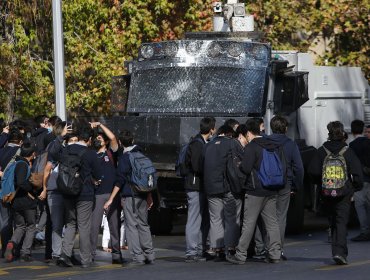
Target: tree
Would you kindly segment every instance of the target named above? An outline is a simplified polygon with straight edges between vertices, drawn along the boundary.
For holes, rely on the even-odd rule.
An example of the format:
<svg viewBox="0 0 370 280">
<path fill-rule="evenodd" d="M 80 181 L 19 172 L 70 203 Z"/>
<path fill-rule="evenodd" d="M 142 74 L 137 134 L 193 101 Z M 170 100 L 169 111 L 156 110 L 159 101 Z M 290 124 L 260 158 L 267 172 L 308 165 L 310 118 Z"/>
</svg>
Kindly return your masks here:
<svg viewBox="0 0 370 280">
<path fill-rule="evenodd" d="M 140 45 L 144 42 L 167 40 L 183 38 L 185 32 L 194 31 L 210 31 L 212 27 L 212 0 L 64 0 L 62 2 L 64 29 L 66 89 L 68 114 L 77 114 L 80 107 L 91 114 L 109 115 L 110 105 L 111 81 L 113 76 L 124 74 L 124 62 L 136 56 Z M 369 25 L 368 18 L 369 2 L 364 0 L 349 1 L 343 0 L 311 0 L 307 1 L 263 0 L 250 0 L 247 4 L 247 11 L 255 16 L 256 26 L 265 33 L 265 40 L 271 43 L 274 49 L 296 49 L 304 52 L 313 50 L 319 38 L 323 38 L 328 45 L 322 53 L 317 53 L 319 64 L 361 66 L 368 79 L 370 78 L 369 59 Z M 51 0 L 0 0 L 0 117 L 11 119 L 15 115 L 21 117 L 29 117 L 43 113 L 51 114 L 55 113 L 54 94 L 54 79 Z"/>
</svg>

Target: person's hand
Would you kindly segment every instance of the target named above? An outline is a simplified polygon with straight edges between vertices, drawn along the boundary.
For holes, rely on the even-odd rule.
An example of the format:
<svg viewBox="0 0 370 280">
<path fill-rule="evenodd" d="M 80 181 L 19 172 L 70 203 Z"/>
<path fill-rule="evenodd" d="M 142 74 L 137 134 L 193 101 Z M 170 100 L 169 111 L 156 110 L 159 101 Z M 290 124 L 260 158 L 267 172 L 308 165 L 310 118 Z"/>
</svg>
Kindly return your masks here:
<svg viewBox="0 0 370 280">
<path fill-rule="evenodd" d="M 38 195 L 38 199 L 42 201 L 46 199 L 47 194 L 47 190 L 43 190 L 39 196 Z"/>
<path fill-rule="evenodd" d="M 6 126 L 4 127 L 2 132 L 8 134 L 9 134 L 9 126 Z"/>
<path fill-rule="evenodd" d="M 89 122 L 90 125 L 92 129 L 96 128 L 102 124 L 99 122 Z"/>
<path fill-rule="evenodd" d="M 153 201 L 151 193 L 148 193 L 146 201 L 147 201 L 147 209 L 150 210 L 153 205 Z"/>
<path fill-rule="evenodd" d="M 4 176 L 3 175 L 3 172 L 1 170 L 0 172 L 0 177 Z"/>
<path fill-rule="evenodd" d="M 106 210 L 107 211 L 112 203 L 112 200 L 107 200 L 109 201 L 106 201 L 103 207 L 105 211 Z"/>
</svg>

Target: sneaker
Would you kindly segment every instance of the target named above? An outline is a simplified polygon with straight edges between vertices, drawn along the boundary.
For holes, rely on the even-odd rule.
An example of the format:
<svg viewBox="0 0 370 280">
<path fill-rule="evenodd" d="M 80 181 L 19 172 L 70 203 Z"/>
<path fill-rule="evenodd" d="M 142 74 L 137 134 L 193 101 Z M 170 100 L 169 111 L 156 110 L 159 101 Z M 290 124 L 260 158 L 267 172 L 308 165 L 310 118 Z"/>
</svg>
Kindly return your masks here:
<svg viewBox="0 0 370 280">
<path fill-rule="evenodd" d="M 254 255 L 252 257 L 253 259 L 262 260 L 266 258 L 266 251 L 264 250 L 260 252 L 258 252 Z"/>
<path fill-rule="evenodd" d="M 339 255 L 335 255 L 334 257 L 333 255 L 333 259 L 337 265 L 347 265 L 348 263 L 345 257 Z"/>
<path fill-rule="evenodd" d="M 362 233 L 357 236 L 350 239 L 352 241 L 356 241 L 354 242 L 360 241 L 358 242 L 363 241 L 370 241 L 370 234 L 364 233 Z"/>
<path fill-rule="evenodd" d="M 281 252 L 281 260 L 286 261 L 288 260 L 286 256 L 285 256 L 283 252 Z"/>
<path fill-rule="evenodd" d="M 206 261 L 213 260 L 215 257 L 216 256 L 214 252 L 210 252 L 212 253 L 206 251 L 202 253 L 202 257 L 206 259 Z"/>
<path fill-rule="evenodd" d="M 118 264 L 122 265 L 123 263 L 122 259 L 118 259 L 120 258 L 116 259 L 112 259 L 112 264 Z"/>
<path fill-rule="evenodd" d="M 186 256 L 185 261 L 187 263 L 201 262 L 205 262 L 207 260 L 206 257 L 201 256 L 197 255 L 189 255 L 191 256 Z"/>
<path fill-rule="evenodd" d="M 143 262 L 145 262 L 145 264 L 150 265 L 154 265 L 154 260 L 151 260 L 147 259 Z"/>
<path fill-rule="evenodd" d="M 34 259 L 30 256 L 32 255 L 26 254 L 25 255 L 21 255 L 20 260 L 22 262 L 32 262 Z"/>
<path fill-rule="evenodd" d="M 53 255 L 52 259 L 45 260 L 46 263 L 50 266 L 56 266 L 58 264 L 59 258 L 60 257 L 54 256 Z"/>
<path fill-rule="evenodd" d="M 140 266 L 145 265 L 145 262 L 144 261 L 140 261 L 136 260 L 131 262 L 127 265 L 132 266 L 136 267 L 134 266 Z"/>
<path fill-rule="evenodd" d="M 245 261 L 241 260 L 240 259 L 235 256 L 237 255 L 227 255 L 226 258 L 227 261 L 231 263 L 240 265 L 245 264 Z"/>
<path fill-rule="evenodd" d="M 10 241 L 7 245 L 6 248 L 4 255 L 6 262 L 12 262 L 14 259 L 14 247 L 15 249 L 14 243 Z"/>
<path fill-rule="evenodd" d="M 59 266 L 66 267 L 73 267 L 73 263 L 71 262 L 71 258 L 64 254 L 62 254 L 59 259 L 57 263 Z"/>
</svg>

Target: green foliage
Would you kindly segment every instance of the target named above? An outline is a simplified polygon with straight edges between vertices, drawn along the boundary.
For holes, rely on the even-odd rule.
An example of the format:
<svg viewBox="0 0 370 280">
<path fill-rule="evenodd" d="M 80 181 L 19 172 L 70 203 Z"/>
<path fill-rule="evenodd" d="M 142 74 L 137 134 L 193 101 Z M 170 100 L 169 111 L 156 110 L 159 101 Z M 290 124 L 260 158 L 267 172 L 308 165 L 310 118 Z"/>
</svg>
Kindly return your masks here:
<svg viewBox="0 0 370 280">
<path fill-rule="evenodd" d="M 209 31 L 212 27 L 212 0 L 63 0 L 63 11 L 67 105 L 69 114 L 77 114 L 80 108 L 94 114 L 109 114 L 110 103 L 111 81 L 113 76 L 124 74 L 123 62 L 136 56 L 139 47 L 143 42 L 167 40 L 182 38 L 185 32 L 194 31 Z M 54 94 L 54 80 L 51 0 L 24 1 L 18 0 L 0 2 L 0 32 L 2 36 L 0 40 L 0 117 L 13 118 L 13 111 L 16 116 L 29 117 L 43 113 L 51 114 L 55 113 Z M 317 0 L 300 1 L 268 0 L 250 0 L 247 5 L 248 12 L 254 15 L 258 28 L 266 34 L 265 40 L 271 43 L 274 49 L 296 49 L 302 51 L 310 50 L 321 34 L 330 41 L 328 47 L 317 62 L 332 65 L 352 65 L 361 66 L 369 80 L 369 24 L 368 20 L 369 2 L 365 0 L 348 1 L 342 0 L 321 1 Z"/>
</svg>

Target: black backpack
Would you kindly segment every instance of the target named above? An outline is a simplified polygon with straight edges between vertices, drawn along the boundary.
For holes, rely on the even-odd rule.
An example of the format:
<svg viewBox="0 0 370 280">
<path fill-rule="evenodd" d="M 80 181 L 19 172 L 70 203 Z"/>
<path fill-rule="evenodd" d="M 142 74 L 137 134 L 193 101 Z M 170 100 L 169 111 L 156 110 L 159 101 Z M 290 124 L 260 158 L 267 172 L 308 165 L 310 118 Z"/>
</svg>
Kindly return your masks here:
<svg viewBox="0 0 370 280">
<path fill-rule="evenodd" d="M 72 152 L 68 145 L 62 153 L 59 163 L 58 171 L 57 184 L 57 188 L 59 192 L 65 195 L 74 196 L 79 195 L 81 191 L 83 186 L 83 182 L 80 174 L 82 159 L 83 154 L 88 150 L 85 148 L 78 152 Z"/>
</svg>

